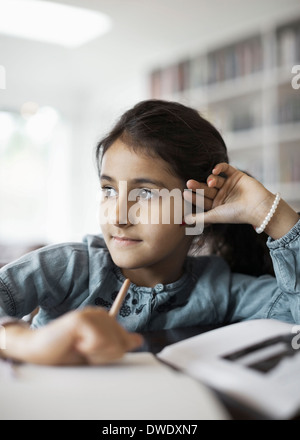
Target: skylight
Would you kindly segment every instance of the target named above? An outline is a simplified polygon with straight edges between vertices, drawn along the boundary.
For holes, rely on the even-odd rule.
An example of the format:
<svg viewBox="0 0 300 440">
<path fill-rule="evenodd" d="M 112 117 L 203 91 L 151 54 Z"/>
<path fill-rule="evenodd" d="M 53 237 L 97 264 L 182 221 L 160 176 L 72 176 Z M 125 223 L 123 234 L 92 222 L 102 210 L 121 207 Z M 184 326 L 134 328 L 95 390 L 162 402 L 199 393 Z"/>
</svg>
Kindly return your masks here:
<svg viewBox="0 0 300 440">
<path fill-rule="evenodd" d="M 111 27 L 111 21 L 108 16 L 100 12 L 42 0 L 0 0 L 0 34 L 4 34 L 27 39 L 56 44 L 66 47 L 73 48 L 80 46 L 96 38 L 109 31 Z"/>
</svg>

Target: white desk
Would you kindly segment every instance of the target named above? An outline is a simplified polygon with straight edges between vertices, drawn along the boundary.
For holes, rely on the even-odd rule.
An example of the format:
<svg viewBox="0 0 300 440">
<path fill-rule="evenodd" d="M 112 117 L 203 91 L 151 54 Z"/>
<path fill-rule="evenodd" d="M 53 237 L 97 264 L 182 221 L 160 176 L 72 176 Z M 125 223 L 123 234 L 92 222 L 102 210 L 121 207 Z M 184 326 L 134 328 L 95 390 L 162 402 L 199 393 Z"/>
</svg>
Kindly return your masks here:
<svg viewBox="0 0 300 440">
<path fill-rule="evenodd" d="M 0 420 L 7 420 L 188 420 L 224 420 L 229 419 L 227 412 L 208 388 L 179 372 L 173 370 L 159 361 L 151 353 L 129 353 L 119 362 L 111 366 L 83 367 L 48 367 L 25 364 L 16 367 L 16 378 L 9 375 L 6 368 L 0 366 Z"/>
</svg>

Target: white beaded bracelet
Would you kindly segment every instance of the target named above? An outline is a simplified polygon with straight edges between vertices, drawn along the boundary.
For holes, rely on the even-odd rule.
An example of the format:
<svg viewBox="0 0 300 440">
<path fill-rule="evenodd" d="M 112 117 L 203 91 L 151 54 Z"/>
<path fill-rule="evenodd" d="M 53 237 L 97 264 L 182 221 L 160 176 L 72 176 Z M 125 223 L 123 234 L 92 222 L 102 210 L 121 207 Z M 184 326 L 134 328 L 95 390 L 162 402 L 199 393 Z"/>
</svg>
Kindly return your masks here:
<svg viewBox="0 0 300 440">
<path fill-rule="evenodd" d="M 259 234 L 263 232 L 274 214 L 280 201 L 281 197 L 280 193 L 276 193 L 276 196 L 271 208 L 269 212 L 262 223 L 259 227 L 255 228 L 255 231 Z"/>
</svg>

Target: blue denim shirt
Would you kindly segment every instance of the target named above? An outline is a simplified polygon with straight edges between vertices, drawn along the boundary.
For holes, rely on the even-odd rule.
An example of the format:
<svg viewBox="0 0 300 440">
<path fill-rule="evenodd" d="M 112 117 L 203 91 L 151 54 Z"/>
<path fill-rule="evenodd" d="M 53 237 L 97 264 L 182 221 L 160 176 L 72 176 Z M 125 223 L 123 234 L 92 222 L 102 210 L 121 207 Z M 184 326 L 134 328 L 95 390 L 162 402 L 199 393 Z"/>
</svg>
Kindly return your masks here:
<svg viewBox="0 0 300 440">
<path fill-rule="evenodd" d="M 131 331 L 144 331 L 188 326 L 200 324 L 207 325 L 220 325 L 249 319 L 264 318 L 271 318 L 299 324 L 300 320 L 300 221 L 284 236 L 277 240 L 267 239 L 277 278 L 267 275 L 256 277 L 231 272 L 229 266 L 221 257 L 213 256 L 187 257 L 184 274 L 178 281 L 167 285 L 159 284 L 152 288 L 138 286 L 132 283 L 117 318 L 124 327 Z M 67 243 L 47 246 L 28 254 L 14 262 L 3 267 L 0 271 L 0 317 L 8 315 L 21 318 L 39 306 L 39 312 L 34 318 L 33 327 L 39 327 L 69 311 L 87 306 L 100 306 L 109 310 L 124 280 L 121 270 L 113 262 L 101 236 L 87 235 L 82 243 Z"/>
</svg>

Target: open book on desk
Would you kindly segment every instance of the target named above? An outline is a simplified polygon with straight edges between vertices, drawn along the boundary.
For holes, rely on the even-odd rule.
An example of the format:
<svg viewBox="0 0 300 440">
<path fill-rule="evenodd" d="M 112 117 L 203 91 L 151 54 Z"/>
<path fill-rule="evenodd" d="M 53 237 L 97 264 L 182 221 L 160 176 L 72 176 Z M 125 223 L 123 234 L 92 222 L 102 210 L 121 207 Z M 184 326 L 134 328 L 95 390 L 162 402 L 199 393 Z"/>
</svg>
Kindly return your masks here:
<svg viewBox="0 0 300 440">
<path fill-rule="evenodd" d="M 300 326 L 269 319 L 261 319 L 236 323 L 201 334 L 167 346 L 157 355 L 159 359 L 176 368 L 236 401 L 260 414 L 272 419 L 289 419 L 299 414 L 300 406 L 300 333 Z"/>
</svg>

